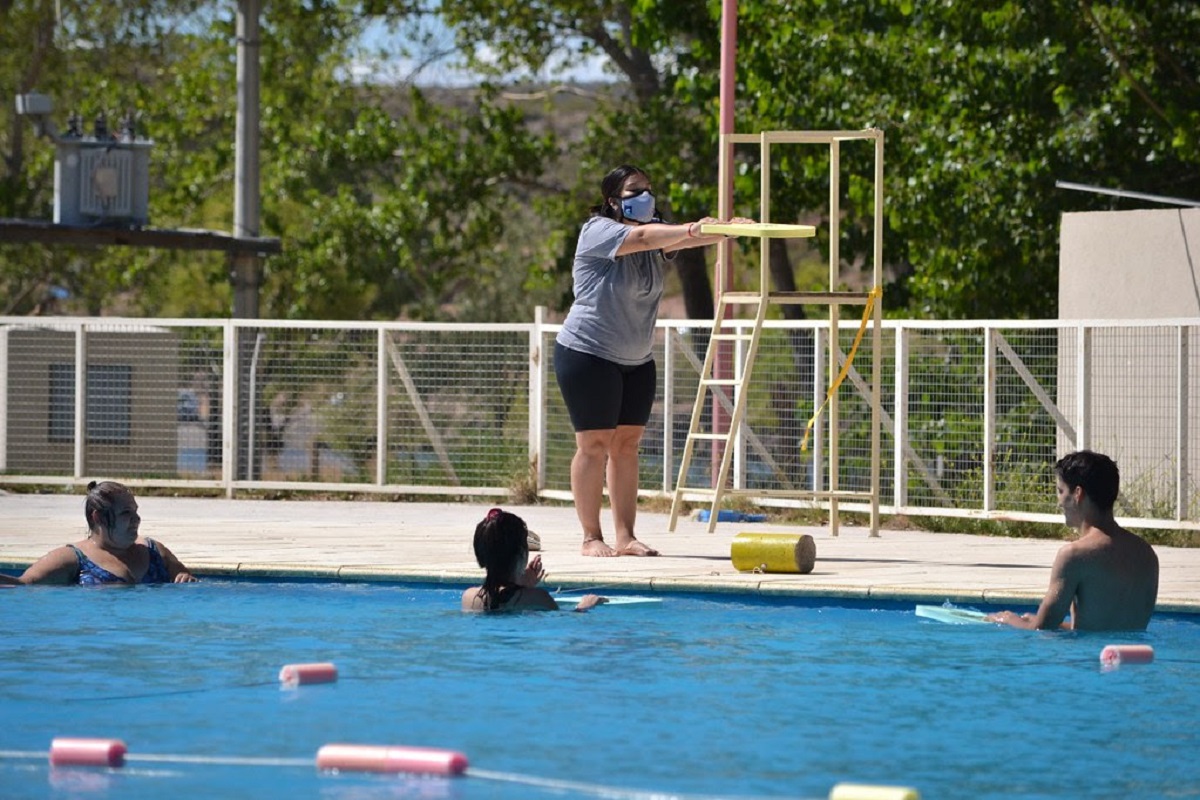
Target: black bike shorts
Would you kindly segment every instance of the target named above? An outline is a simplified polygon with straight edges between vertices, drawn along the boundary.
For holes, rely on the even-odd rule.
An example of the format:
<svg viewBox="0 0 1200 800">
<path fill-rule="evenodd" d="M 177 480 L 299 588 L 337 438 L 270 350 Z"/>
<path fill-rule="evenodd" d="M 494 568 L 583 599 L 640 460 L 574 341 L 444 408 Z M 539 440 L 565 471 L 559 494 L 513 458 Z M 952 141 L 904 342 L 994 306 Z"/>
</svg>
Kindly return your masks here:
<svg viewBox="0 0 1200 800">
<path fill-rule="evenodd" d="M 554 354 L 555 374 L 575 431 L 602 430 L 614 429 L 618 426 L 645 426 L 649 419 L 656 392 L 657 375 L 655 362 L 651 360 L 636 366 L 621 365 L 602 358 L 566 348 L 556 342 Z"/>
</svg>

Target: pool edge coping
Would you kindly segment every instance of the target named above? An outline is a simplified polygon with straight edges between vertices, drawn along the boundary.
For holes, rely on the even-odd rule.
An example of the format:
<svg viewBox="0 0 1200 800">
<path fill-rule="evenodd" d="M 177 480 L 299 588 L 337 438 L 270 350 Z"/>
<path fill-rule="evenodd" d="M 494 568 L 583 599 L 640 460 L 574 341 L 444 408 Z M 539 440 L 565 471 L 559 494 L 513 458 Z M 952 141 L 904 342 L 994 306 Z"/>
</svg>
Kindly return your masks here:
<svg viewBox="0 0 1200 800">
<path fill-rule="evenodd" d="M 739 595 L 768 598 L 820 598 L 898 602 L 1037 606 L 1043 593 L 971 588 L 929 588 L 884 585 L 794 584 L 768 579 L 756 582 L 734 581 L 726 576 L 717 580 L 681 577 L 602 579 L 575 578 L 564 581 L 549 581 L 548 586 L 573 589 L 609 589 L 669 594 Z M 238 562 L 223 563 L 209 562 L 194 565 L 193 573 L 199 577 L 224 578 L 327 580 L 340 582 L 444 584 L 469 585 L 479 581 L 479 573 L 451 570 L 433 572 L 426 569 L 383 568 L 358 565 L 318 566 L 301 564 Z M 1200 614 L 1200 600 L 1159 600 L 1154 613 Z M 23 570 L 34 560 L 0 559 L 0 570 Z"/>
</svg>

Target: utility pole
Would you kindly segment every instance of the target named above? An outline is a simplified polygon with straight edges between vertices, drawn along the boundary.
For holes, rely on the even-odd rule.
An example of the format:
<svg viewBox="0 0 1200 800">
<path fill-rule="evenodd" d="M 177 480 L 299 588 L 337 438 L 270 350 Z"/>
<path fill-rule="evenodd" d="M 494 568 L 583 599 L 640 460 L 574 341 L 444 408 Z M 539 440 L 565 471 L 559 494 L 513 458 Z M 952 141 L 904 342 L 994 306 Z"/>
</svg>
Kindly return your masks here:
<svg viewBox="0 0 1200 800">
<path fill-rule="evenodd" d="M 235 238 L 258 237 L 260 221 L 260 177 L 259 164 L 260 112 L 259 61 L 259 23 L 261 0 L 239 0 L 237 22 L 237 101 L 235 160 L 235 189 L 233 234 Z M 231 257 L 231 275 L 234 285 L 233 318 L 252 319 L 259 317 L 259 291 L 262 281 L 262 260 L 257 252 L 236 252 Z"/>
</svg>

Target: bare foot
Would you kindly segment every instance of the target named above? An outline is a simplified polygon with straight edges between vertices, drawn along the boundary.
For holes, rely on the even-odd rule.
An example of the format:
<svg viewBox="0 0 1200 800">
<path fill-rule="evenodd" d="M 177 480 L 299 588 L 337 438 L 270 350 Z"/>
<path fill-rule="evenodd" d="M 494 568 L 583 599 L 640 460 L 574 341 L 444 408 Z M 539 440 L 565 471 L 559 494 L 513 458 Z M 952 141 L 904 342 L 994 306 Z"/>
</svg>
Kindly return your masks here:
<svg viewBox="0 0 1200 800">
<path fill-rule="evenodd" d="M 640 541 L 633 539 L 619 549 L 618 554 L 624 556 L 631 556 L 648 557 L 661 555 L 658 551 Z"/>
<path fill-rule="evenodd" d="M 605 543 L 603 539 L 598 537 L 586 538 L 583 543 L 581 550 L 582 555 L 596 557 L 614 557 L 619 555 L 617 551 Z"/>
</svg>

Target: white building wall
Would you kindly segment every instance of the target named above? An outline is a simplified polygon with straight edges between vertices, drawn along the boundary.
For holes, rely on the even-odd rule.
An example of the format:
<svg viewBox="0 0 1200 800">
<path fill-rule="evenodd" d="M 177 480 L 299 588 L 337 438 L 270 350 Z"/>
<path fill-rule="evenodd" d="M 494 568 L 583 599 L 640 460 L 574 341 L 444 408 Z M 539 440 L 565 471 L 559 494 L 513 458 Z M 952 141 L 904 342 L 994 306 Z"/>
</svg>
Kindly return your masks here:
<svg viewBox="0 0 1200 800">
<path fill-rule="evenodd" d="M 1059 319 L 1135 319 L 1200 317 L 1200 208 L 1070 213 L 1063 215 L 1060 240 L 1059 285 Z"/>
<path fill-rule="evenodd" d="M 1073 443 L 1059 430 L 1058 447 L 1060 454 L 1083 447 L 1105 452 L 1117 460 L 1122 472 L 1122 497 L 1117 512 L 1151 516 L 1150 507 L 1176 507 L 1176 513 L 1192 514 L 1200 500 L 1200 453 L 1189 443 L 1200 415 L 1200 208 L 1066 213 L 1061 226 L 1059 278 L 1059 318 L 1066 320 L 1164 320 L 1164 327 L 1146 327 L 1138 334 L 1100 327 L 1091 330 L 1091 353 L 1085 369 L 1090 385 L 1083 399 L 1075 360 L 1080 344 L 1075 330 L 1060 334 L 1058 403 L 1084 438 Z"/>
</svg>

